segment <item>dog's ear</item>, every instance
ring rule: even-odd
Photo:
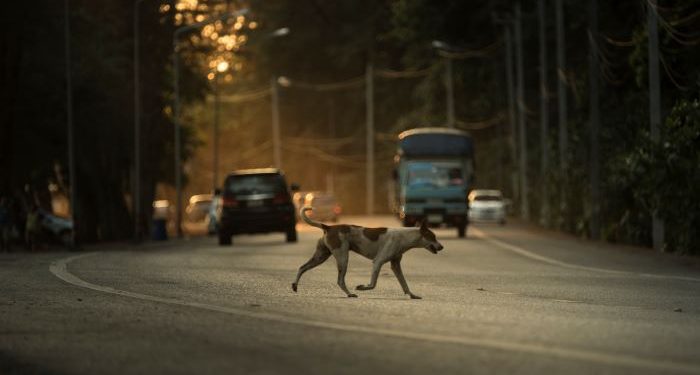
[[[427,227],[427,219],[423,219],[417,222],[417,227],[419,227],[421,229],[426,229]]]

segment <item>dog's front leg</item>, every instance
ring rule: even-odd
[[[401,265],[400,263],[402,258],[403,257],[399,256],[391,260],[391,267],[403,290],[405,294],[407,294],[413,299],[420,299],[423,298],[414,294],[410,291],[401,269]]]
[[[342,246],[339,248],[331,250],[332,253],[336,259],[337,263],[338,271],[338,280],[337,282],[340,288],[346,293],[348,297],[357,297],[357,295],[349,292],[345,283],[345,278],[347,270],[349,257],[348,246]]]
[[[383,259],[378,257],[373,261],[373,268],[370,283],[367,285],[359,285],[355,288],[358,290],[370,290],[375,288],[380,271],[382,266],[387,261]]]

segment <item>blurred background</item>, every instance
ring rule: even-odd
[[[154,207],[171,207],[166,216],[176,212],[179,186],[183,211],[190,196],[212,193],[231,170],[275,166],[303,190],[332,192],[346,214],[390,213],[390,186],[398,133],[421,126],[445,126],[469,131],[475,144],[476,187],[500,189],[512,202],[509,213],[543,226],[587,237],[687,253],[700,245],[700,129],[700,3],[693,0],[657,1],[426,1],[412,0],[352,1],[62,0],[17,2],[2,14],[2,47],[0,53],[0,194],[18,222],[34,203],[52,215],[73,219],[75,241],[83,243],[143,238],[151,231]]]

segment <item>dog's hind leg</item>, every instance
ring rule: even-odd
[[[332,249],[331,251],[335,258],[336,258],[338,270],[338,280],[337,282],[340,288],[346,293],[348,297],[357,297],[357,295],[349,292],[345,283],[345,278],[347,270],[349,258],[349,244],[345,241],[340,248]]]
[[[421,299],[422,297],[416,295],[411,292],[403,275],[400,262],[402,257],[399,256],[391,260],[391,268],[399,282],[405,294],[407,294],[413,299]]]
[[[296,292],[300,278],[307,271],[323,263],[330,257],[331,253],[327,246],[324,243],[322,238],[318,240],[318,241],[315,253],[306,263],[299,268],[296,278],[292,286],[293,291]]]

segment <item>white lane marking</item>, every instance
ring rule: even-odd
[[[525,257],[541,262],[561,267],[586,271],[605,273],[623,276],[629,276],[631,275],[640,277],[662,279],[670,279],[696,282],[700,282],[700,278],[689,277],[685,276],[666,275],[643,273],[615,270],[593,267],[583,266],[565,262],[554,259],[531,252],[522,248],[491,237],[484,232],[476,228],[471,228],[470,231],[480,238],[499,247],[513,252]]]
[[[49,268],[50,272],[63,281],[76,286],[102,292],[148,301],[195,308],[258,319],[318,328],[330,329],[347,332],[386,336],[388,337],[446,344],[457,344],[484,349],[491,349],[561,358],[569,360],[576,360],[593,362],[607,365],[633,367],[647,370],[670,371],[694,374],[700,373],[700,364],[674,362],[660,359],[656,360],[620,354],[609,354],[587,350],[568,348],[531,343],[520,343],[484,338],[477,338],[450,336],[437,334],[410,332],[390,329],[368,327],[349,324],[327,322],[316,320],[291,317],[274,313],[248,311],[240,308],[220,306],[209,304],[156,296],[116,289],[111,287],[94,284],[83,280],[69,272],[67,268],[68,264],[77,259],[98,254],[93,252],[70,257],[53,262]]]

